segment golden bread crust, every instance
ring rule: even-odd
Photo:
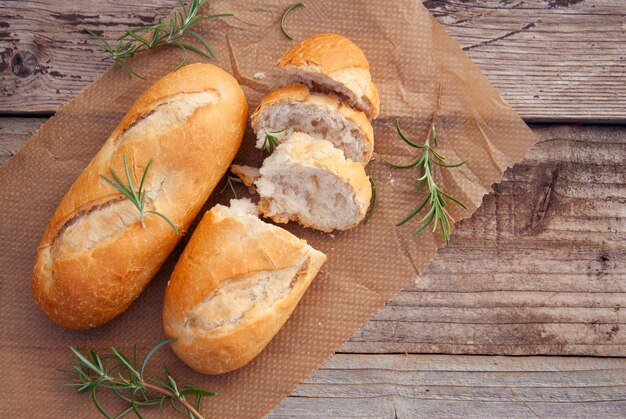
[[[279,67],[290,72],[297,71],[302,75],[308,73],[316,79],[320,76],[324,76],[333,82],[352,92],[356,103],[354,105],[367,113],[370,118],[376,118],[380,111],[380,100],[376,86],[371,79],[369,63],[362,50],[352,41],[341,35],[330,33],[324,33],[311,36],[303,40],[284,53],[277,63]]]
[[[53,215],[38,247],[32,282],[33,297],[47,316],[58,325],[70,329],[92,328],[105,323],[123,312],[138,296],[158,270],[180,238],[166,222],[156,215],[146,215],[144,228],[138,221],[138,212],[132,204],[102,179],[100,175],[110,176],[109,166],[125,180],[123,156],[127,156],[136,189],[149,160],[154,160],[146,179],[147,206],[164,214],[184,233],[234,158],[240,145],[246,125],[247,103],[244,94],[236,80],[222,69],[209,64],[193,64],[163,77],[138,98],[97,154],[82,172],[61,201]],[[209,101],[192,109],[192,114],[170,128],[125,135],[139,122],[148,118],[158,104],[168,100],[202,92]],[[105,217],[106,207],[117,204],[116,211],[128,218],[120,225],[111,225],[111,215]],[[81,221],[97,239],[78,233],[72,236],[72,225]]]
[[[166,336],[177,338],[171,347],[185,363],[197,371],[207,374],[221,374],[242,367],[258,355],[285,323],[327,257],[282,228],[254,220],[267,226],[254,231],[245,223],[233,216],[222,217],[217,215],[215,208],[205,214],[186,247],[173,272],[165,294],[163,321]],[[192,311],[213,295],[216,289],[226,283],[242,281],[248,276],[261,272],[270,273],[295,267],[298,271],[291,281],[289,291],[271,306],[254,317],[247,317],[246,312],[227,331],[219,327],[208,330],[200,324],[191,321]],[[219,320],[219,313],[204,310],[201,317],[215,321]]]

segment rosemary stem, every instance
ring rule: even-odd
[[[170,391],[164,389],[158,386],[149,383],[144,381],[142,381],[143,386],[171,397],[175,397],[193,414],[199,419],[205,419],[203,415],[199,412],[187,401],[183,398],[180,398]]]
[[[424,169],[425,177],[429,185],[429,190],[432,190],[437,187],[434,183],[434,178],[432,175],[430,161],[429,162],[430,154],[430,150],[429,146],[430,138],[427,138],[424,144]]]
[[[451,230],[450,215],[446,208],[448,204],[444,197],[467,210],[467,206],[460,201],[441,190],[437,184],[433,164],[445,168],[460,167],[468,161],[466,160],[456,164],[447,164],[444,157],[434,148],[438,146],[435,127],[433,122],[429,133],[422,145],[417,144],[408,139],[400,128],[398,120],[396,122],[396,129],[401,139],[409,146],[420,149],[422,153],[419,159],[414,163],[405,165],[392,163],[383,158],[386,163],[393,167],[404,169],[414,168],[418,170],[419,174],[411,177],[416,183],[416,192],[420,193],[422,189],[427,188],[427,195],[418,207],[395,226],[403,225],[414,217],[428,205],[430,209],[424,217],[417,222],[419,227],[415,234],[419,233],[432,224],[433,233],[440,227],[444,239],[447,244]],[[430,147],[431,138],[435,146]]]

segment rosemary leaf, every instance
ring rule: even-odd
[[[264,130],[265,132],[265,138],[263,143],[260,149],[264,150],[270,154],[272,154],[277,146],[279,145],[278,141],[278,137],[275,135],[285,131],[288,128],[284,128],[279,130],[271,131]]]
[[[148,213],[156,215],[160,217],[167,222],[177,235],[179,234],[179,230],[175,225],[168,217],[161,213],[153,210],[145,210],[145,193],[144,186],[147,173],[151,166],[153,161],[151,159],[148,163],[141,178],[139,190],[135,191],[129,164],[125,153],[123,159],[125,172],[128,184],[127,186],[117,174],[111,166],[109,169],[113,179],[111,179],[103,175],[99,175],[103,179],[111,186],[127,198],[137,209],[140,213],[140,221],[143,227],[145,214]]]
[[[205,56],[209,56],[215,58],[217,57],[216,53],[212,47],[201,35],[194,31],[190,29],[189,28],[188,33],[193,36],[197,39],[199,40],[209,53],[209,55],[205,55]],[[206,54],[203,50],[201,54]]]
[[[399,123],[399,121],[396,121],[396,130],[400,137],[405,143],[414,148],[424,149],[424,145],[420,145],[409,140],[408,138],[401,129]]]
[[[90,399],[98,411],[107,418],[113,418],[99,401],[97,395],[99,390],[108,391],[127,406],[114,418],[120,418],[132,412],[136,414],[138,418],[143,418],[143,409],[152,406],[158,406],[164,414],[163,405],[168,400],[175,410],[193,419],[199,419],[203,418],[199,410],[201,398],[213,396],[213,392],[201,389],[189,384],[180,385],[164,366],[165,376],[152,379],[148,379],[145,374],[147,365],[157,350],[176,340],[168,339],[157,344],[150,350],[139,367],[137,365],[136,352],[133,353],[133,361],[113,347],[111,354],[99,355],[88,349],[85,354],[74,347],[70,348],[74,358],[73,370],[63,370],[64,374],[72,378],[72,382],[61,384],[65,386],[77,387],[76,391],[80,393],[88,393]]]
[[[400,222],[396,224],[396,226],[400,226],[404,224],[409,221],[416,215],[425,207],[429,200],[429,199],[428,195],[424,200],[417,208],[401,221]]]
[[[182,52],[183,57],[174,70],[181,68],[186,63],[188,56],[188,50],[209,58],[216,57],[215,52],[207,40],[191,28],[203,20],[221,17],[234,16],[230,14],[200,15],[200,10],[207,0],[190,0],[188,7],[184,1],[180,0],[182,11],[175,13],[171,19],[164,21],[162,17],[154,24],[141,26],[136,28],[127,30],[117,40],[117,46],[114,47],[100,35],[92,30],[85,28],[84,31],[92,36],[97,40],[100,51],[108,56],[115,64],[120,66],[128,73],[129,77],[135,77],[145,80],[147,79],[133,70],[125,61],[131,58],[138,52],[145,49],[152,49],[161,45],[178,47]],[[183,42],[183,40],[188,33],[201,43],[205,50]]]
[[[280,20],[279,25],[282,32],[288,39],[293,40],[294,38],[287,33],[286,30],[284,26],[286,18],[289,13],[295,9],[299,7],[306,7],[306,4],[302,2],[298,2],[291,5],[287,7]]]
[[[220,191],[219,193],[222,194],[226,189],[230,189],[231,193],[232,193],[234,198],[236,199],[238,198],[233,182],[238,183],[243,183],[243,181],[238,177],[230,171],[229,171],[226,177],[226,181],[223,187]]]
[[[135,189],[130,172],[130,169],[127,161],[127,157],[124,153],[123,159],[125,171],[128,183],[128,187],[133,196],[136,201],[140,201],[135,191]],[[144,170],[144,174],[145,176],[145,172]]]
[[[108,419],[112,419],[112,418],[108,413],[100,404],[97,399],[96,395],[97,387],[94,387],[90,393],[90,397],[92,401],[96,407],[100,412],[103,415]]]
[[[410,140],[404,133],[400,127],[399,121],[396,121],[396,130],[401,140],[408,145],[421,151],[421,155],[414,163],[406,164],[395,163],[383,158],[384,162],[390,166],[401,169],[417,169],[421,175],[411,177],[416,183],[416,192],[420,193],[423,188],[427,188],[427,195],[415,209],[395,226],[401,226],[414,218],[428,206],[429,210],[417,223],[418,227],[414,234],[419,234],[429,226],[433,226],[431,231],[435,232],[440,229],[445,242],[448,243],[451,230],[449,215],[446,209],[448,204],[447,199],[465,209],[468,207],[461,201],[440,189],[435,180],[433,167],[439,166],[441,169],[454,168],[464,165],[468,160],[464,160],[458,163],[451,164],[445,163],[445,157],[433,148],[438,145],[437,134],[434,123],[432,125],[424,144],[418,144]],[[434,146],[429,145],[432,139]]]
[[[180,395],[184,396],[187,395],[206,396],[208,397],[213,396],[216,394],[214,392],[193,388],[188,388],[181,391],[180,390]]]

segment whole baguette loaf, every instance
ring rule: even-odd
[[[176,354],[193,369],[206,374],[222,374],[244,366],[259,354],[285,323],[324,262],[326,256],[282,228],[264,222],[258,219],[254,205],[248,200],[232,200],[230,209],[219,204],[206,213],[193,234],[172,274],[166,290],[163,311],[163,323],[167,338],[178,338],[171,346]]]
[[[218,67],[207,64],[193,64],[163,77],[138,98],[97,154],[80,175],[59,204],[47,227],[37,251],[32,283],[33,297],[45,314],[58,325],[70,329],[82,329],[96,327],[118,316],[136,299],[158,270],[180,238],[169,224],[155,214],[147,214],[141,223],[139,210],[123,195],[106,182],[101,175],[112,178],[111,167],[127,185],[124,157],[127,161],[136,191],[149,162],[153,161],[144,182],[146,210],[162,212],[182,233],[187,229],[232,161],[240,145],[246,124],[247,104],[240,86],[233,77]]]

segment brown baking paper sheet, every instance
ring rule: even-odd
[[[0,397],[0,412],[26,412],[28,417],[92,417],[98,414],[89,399],[59,385],[63,378],[55,369],[70,366],[68,346],[75,345],[103,350],[113,346],[128,352],[136,342],[143,351],[162,339],[161,308],[167,279],[189,236],[184,238],[150,285],[126,313],[103,327],[83,332],[64,331],[50,322],[39,310],[31,298],[31,274],[36,248],[56,205],[140,93],[151,83],[129,78],[121,69],[110,69],[55,115],[0,171],[0,369],[13,390]],[[418,142],[426,137],[436,101],[437,85],[443,85],[437,125],[441,151],[451,161],[469,158],[467,166],[446,171],[440,181],[447,190],[470,206],[468,212],[451,205],[451,213],[456,220],[470,216],[509,166],[521,159],[537,139],[419,1],[347,1],[311,0],[288,17],[288,28],[296,40],[321,32],[338,32],[355,41],[366,53],[382,99],[381,117],[375,121],[376,154],[406,161],[415,154],[399,140],[393,128],[397,117],[408,135]],[[414,223],[398,228],[393,226],[419,203],[409,177],[412,173],[386,167],[378,161],[370,166],[379,188],[379,206],[370,223],[350,231],[327,235],[288,224],[288,229],[328,255],[328,261],[285,326],[257,359],[239,371],[217,377],[202,376],[187,367],[166,348],[156,362],[166,362],[180,382],[191,382],[219,394],[204,401],[203,410],[210,417],[258,417],[267,413],[285,396],[410,281],[418,280],[442,244],[440,232],[413,235]],[[205,12],[233,12],[235,17],[204,21],[199,31],[216,47],[219,59],[211,61],[234,74],[243,87],[252,110],[279,79],[275,61],[292,43],[281,34],[277,22],[289,1],[231,1],[214,1]],[[179,50],[165,48],[141,54],[131,61],[132,67],[153,82],[173,68],[181,57]],[[249,129],[235,163],[258,164],[263,156],[253,147],[254,135]],[[230,197],[215,193],[205,207],[227,201]],[[190,62],[203,60],[190,54]]]

